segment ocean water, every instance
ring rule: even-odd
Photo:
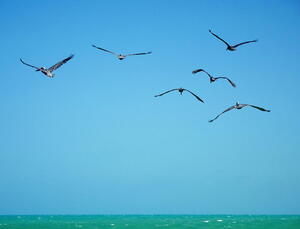
[[[0,216],[0,229],[67,229],[71,228],[78,229],[143,229],[159,228],[166,229],[183,229],[187,228],[192,229],[217,229],[221,228],[242,229],[300,229],[300,215],[246,215],[164,215],[85,215],[81,216],[75,215],[38,215],[34,216]]]

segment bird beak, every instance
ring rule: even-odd
[[[40,71],[40,69],[35,70],[38,71]]]

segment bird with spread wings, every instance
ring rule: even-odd
[[[190,93],[192,95],[198,100],[203,103],[205,102],[198,96],[189,90],[182,88],[174,88],[176,89],[172,89],[162,93],[154,96],[155,97],[161,96],[173,91],[180,91],[178,92],[182,95],[183,92],[186,91]]]
[[[236,87],[236,84],[228,78],[226,77],[214,77],[212,76],[207,72],[203,69],[197,69],[191,72],[194,74],[195,74],[199,72],[203,72],[207,74],[209,76],[211,84],[213,82],[214,82],[219,79],[224,79],[228,81],[232,86],[232,87]]]
[[[211,122],[212,122],[218,118],[218,117],[227,112],[234,109],[241,109],[248,106],[252,107],[261,111],[268,112],[269,112],[271,111],[264,108],[253,105],[247,104],[240,104],[237,102],[236,104],[228,108],[214,118],[214,119],[208,121]]]
[[[235,51],[238,46],[243,45],[249,43],[257,42],[258,41],[257,39],[255,40],[248,41],[239,43],[235,45],[231,45],[217,35],[210,30],[209,31],[210,33],[218,39],[220,40],[227,45],[227,50],[231,51]]]
[[[121,60],[125,59],[127,56],[142,55],[150,54],[153,52],[149,52],[137,53],[122,55],[124,54],[118,54],[114,52],[110,51],[106,49],[101,48],[94,45],[91,46],[93,47],[103,51],[110,53],[116,56],[117,56],[118,59]]]
[[[54,71],[60,67],[74,57],[74,55],[73,54],[68,57],[57,63],[49,68],[41,67],[37,67],[29,64],[25,62],[20,58],[20,60],[23,64],[36,69],[36,71],[40,71],[45,75],[51,78],[52,78],[56,75],[52,72]]]

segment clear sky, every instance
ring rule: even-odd
[[[0,5],[1,50],[0,87],[1,108],[0,117],[0,214],[300,214],[300,168],[299,115],[300,1],[218,1],[182,0],[162,1],[158,0],[98,1],[72,0],[56,1],[15,1],[1,0]],[[75,57],[55,72],[57,77],[51,79],[20,63],[19,57],[34,65],[48,67],[73,53]],[[207,121],[237,101],[252,104],[270,109],[270,113],[248,108],[228,112],[211,124]],[[235,52],[226,52],[225,45],[208,33],[209,28],[232,44],[258,38],[258,43],[242,46]],[[202,67],[215,76],[228,75],[237,85],[237,89],[222,80],[211,84],[204,74],[191,75],[191,71]],[[151,55],[129,57],[122,61],[108,53],[92,48],[92,44],[121,53],[153,51]],[[154,99],[155,94],[178,87],[190,89],[206,101],[204,105],[188,94],[171,93]]]

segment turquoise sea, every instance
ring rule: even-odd
[[[300,215],[218,215],[82,215],[36,215],[34,216],[0,216],[0,229],[66,229],[70,228],[81,229],[133,229],[148,229],[152,228],[175,229],[193,228],[198,229],[216,229],[220,228],[243,229],[300,229]]]

